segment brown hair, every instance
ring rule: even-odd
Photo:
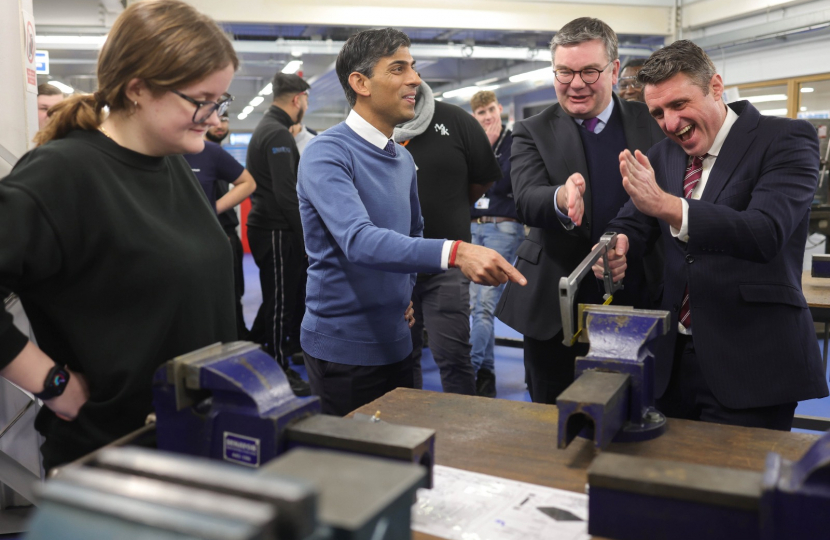
[[[50,124],[36,135],[35,143],[40,145],[54,139],[61,139],[74,129],[96,130],[103,120],[103,107],[108,107],[111,112],[132,111],[132,105],[126,97],[126,89],[129,82],[136,78],[141,79],[154,94],[160,94],[169,89],[186,86],[230,65],[237,69],[239,62],[230,42],[215,22],[184,2],[177,0],[139,1],[129,6],[116,20],[101,51],[97,66],[98,90],[93,94],[71,96],[53,107]]]
[[[38,96],[45,95],[43,96],[59,95],[63,95],[62,91],[56,87],[48,83],[42,83],[37,88]]]
[[[645,85],[655,85],[671,78],[679,73],[683,73],[689,77],[691,81],[702,89],[704,95],[708,95],[710,82],[717,72],[714,64],[704,50],[689,40],[678,40],[670,45],[658,50],[651,55],[637,75],[638,81]]]
[[[489,104],[497,101],[497,98],[494,92],[485,90],[477,92],[471,99],[470,103],[472,112],[475,113],[476,110]]]

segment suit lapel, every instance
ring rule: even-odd
[[[735,108],[740,116],[730,130],[715,162],[704,189],[701,200],[709,202],[714,202],[733,174],[756,137],[754,132],[759,120],[760,115],[754,107],[744,102],[745,106],[741,110],[737,110],[744,103],[740,103]]]
[[[673,142],[668,147],[668,153],[665,172],[666,182],[666,189],[668,193],[680,197],[684,197],[683,188],[683,184],[688,162],[688,156],[680,146]]]
[[[614,94],[615,107],[618,107],[620,112],[628,150],[633,153],[637,148],[645,153],[651,144],[650,135],[647,122],[650,118],[640,111],[634,108],[629,106],[628,102],[619,100]]]

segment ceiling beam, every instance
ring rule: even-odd
[[[395,27],[434,28],[438,21],[443,28],[525,31],[555,31],[569,21],[579,17],[590,16],[613,22],[614,30],[619,34],[668,36],[673,33],[674,15],[673,2],[641,0],[635,4],[623,5],[619,2],[586,3],[522,0],[424,0],[414,3],[392,3],[387,0],[307,0],[301,2],[265,0],[241,0],[234,2],[223,0],[189,0],[190,4],[220,22],[229,23],[302,24],[368,27]]]

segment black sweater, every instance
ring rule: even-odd
[[[0,185],[0,284],[19,294],[40,346],[53,360],[87,376],[91,395],[74,422],[61,421],[47,407],[41,410],[35,426],[47,438],[42,448],[46,469],[70,461],[141,426],[151,409],[151,378],[156,368],[167,360],[213,343],[235,340],[232,258],[228,242],[187,163],[180,156],[150,157],[123,148],[100,133],[79,130],[25,154]],[[10,315],[0,312],[0,368],[5,367],[22,349],[27,340],[13,327]]]
[[[258,125],[253,134],[247,150],[246,167],[256,181],[257,187],[251,197],[252,206],[247,219],[247,226],[271,230],[289,230],[302,236],[302,230],[297,192],[297,175],[300,156],[293,136],[288,129],[294,122],[285,111],[272,104]]]

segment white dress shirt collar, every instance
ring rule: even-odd
[[[352,109],[345,121],[346,125],[356,132],[359,136],[380,149],[385,149],[390,139],[367,121],[353,109]]]
[[[716,157],[718,156],[727,137],[732,127],[739,117],[727,104],[727,112],[726,117],[713,142],[712,146],[707,153],[709,157]]]

